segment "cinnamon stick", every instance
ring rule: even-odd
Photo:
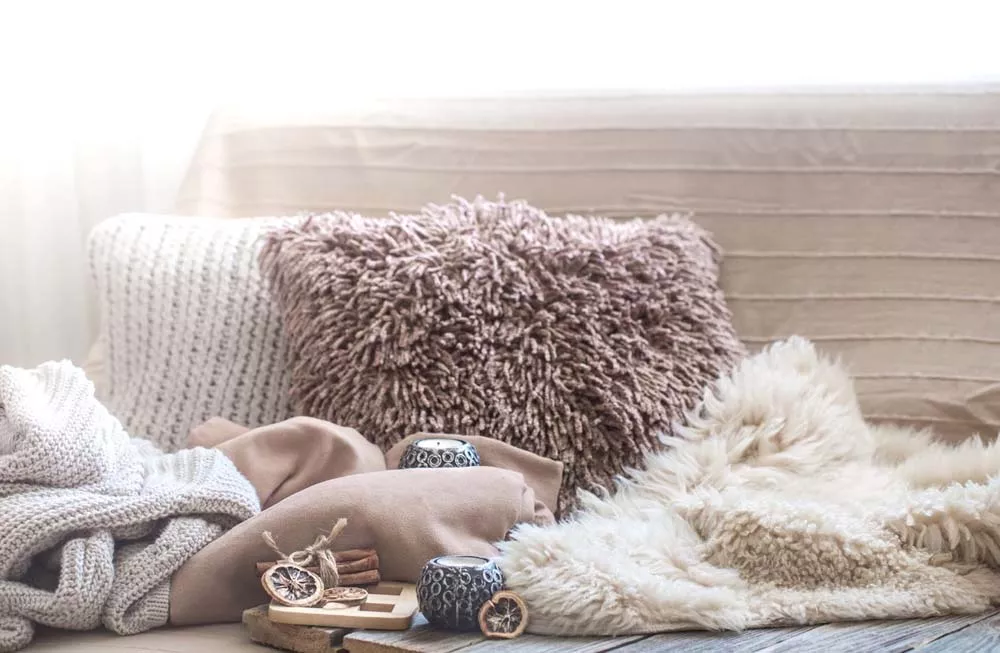
[[[366,549],[354,549],[334,552],[334,558],[336,562],[349,562],[368,558],[377,555],[376,549],[370,548]]]
[[[361,586],[377,584],[381,580],[380,571],[376,568],[359,571],[352,573],[340,573],[338,568],[340,586]],[[256,564],[258,575],[262,575],[266,570],[276,563],[271,562],[260,562]],[[319,572],[319,567],[306,567],[304,568],[315,573]]]
[[[362,586],[375,585],[381,581],[380,572],[376,569],[350,574],[341,575],[339,581],[341,586]]]
[[[355,561],[340,563],[337,564],[337,570],[339,575],[351,574],[364,571],[374,570],[379,568],[379,559],[376,553],[371,556]]]
[[[379,568],[379,560],[377,554],[373,551],[368,557],[341,562],[338,559],[337,570],[338,574],[343,575],[347,575],[365,571],[375,570]],[[276,564],[272,561],[256,563],[256,569],[257,575],[261,575],[268,569]],[[318,566],[309,566],[305,568],[314,573],[320,572]]]

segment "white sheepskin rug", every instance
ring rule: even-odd
[[[1000,492],[1000,449],[977,440],[954,447],[937,442],[926,433],[872,426],[863,421],[849,376],[837,363],[821,358],[808,341],[794,337],[745,360],[731,375],[716,382],[688,418],[688,424],[664,451],[648,455],[645,470],[629,472],[611,497],[585,496],[581,510],[564,522],[548,527],[522,525],[502,547],[501,565],[509,587],[528,601],[531,633],[617,635],[688,629],[732,629],[851,620],[924,617],[985,611],[1000,594]]]

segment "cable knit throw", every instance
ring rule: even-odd
[[[103,376],[91,377],[97,384],[98,396],[132,435],[148,439],[169,452],[183,447],[189,429],[217,415],[250,427],[274,423],[295,415],[288,398],[287,344],[282,336],[281,319],[262,283],[257,265],[258,239],[264,231],[289,221],[278,217],[240,220],[126,214],[103,221],[89,235],[89,255],[100,307]]]
[[[0,652],[19,650],[31,641],[36,623],[59,628],[83,630],[104,626],[120,634],[132,634],[167,624],[170,575],[189,557],[228,528],[260,511],[254,488],[220,452],[203,448],[164,454],[146,441],[132,438],[94,397],[93,387],[81,370],[66,361],[46,363],[32,370],[0,366]]]

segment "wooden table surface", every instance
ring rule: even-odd
[[[561,638],[526,635],[510,641],[488,640],[478,635],[451,634],[430,629],[420,617],[415,628],[401,632],[356,631],[344,635],[342,646],[350,653],[437,653],[493,651],[515,653],[559,653],[573,651],[583,653],[614,651],[618,653],[640,653],[667,652],[702,653],[712,652],[823,653],[873,651],[901,652],[908,651],[962,653],[1000,651],[1000,610],[985,614],[917,620],[841,623],[810,627],[765,629],[734,633],[687,632],[657,635],[613,638]]]

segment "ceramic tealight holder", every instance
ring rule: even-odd
[[[399,469],[426,468],[451,468],[472,467],[480,465],[480,457],[475,447],[470,443],[461,439],[445,437],[428,437],[416,440],[408,445],[399,463]]]
[[[503,583],[502,573],[494,561],[482,557],[453,555],[434,558],[424,566],[417,585],[417,597],[420,610],[429,623],[440,628],[463,631],[474,631],[479,629],[478,615],[481,608],[494,594],[502,589]]]

